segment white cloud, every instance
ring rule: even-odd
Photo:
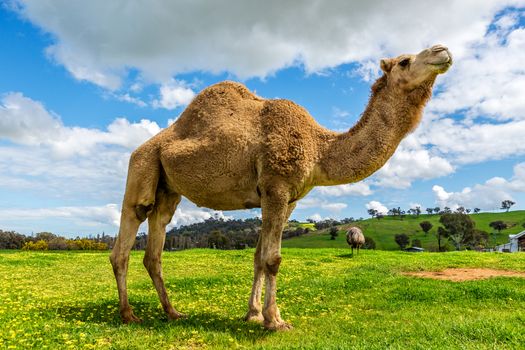
[[[71,207],[42,208],[20,209],[0,209],[0,219],[4,225],[11,225],[15,229],[19,227],[24,227],[24,225],[33,225],[33,230],[38,231],[44,230],[39,222],[51,219],[59,219],[65,224],[80,226],[86,229],[102,225],[107,225],[115,227],[119,227],[120,215],[120,211],[116,204],[108,204],[103,206]],[[70,234],[77,234],[77,232],[70,232]],[[93,233],[84,231],[84,233]]]
[[[364,206],[368,209],[373,209],[377,211],[378,213],[383,214],[387,214],[388,212],[388,208],[378,201],[370,201]]]
[[[442,77],[443,91],[430,102],[429,110],[435,113],[452,113],[460,110],[469,120],[480,116],[500,121],[525,119],[525,100],[522,95],[525,88],[525,72],[523,65],[525,58],[525,27],[511,29],[499,26],[497,30],[488,34],[469,47],[469,52],[461,60],[456,60],[451,71]],[[495,23],[499,23],[510,16],[505,16]]]
[[[316,222],[318,222],[320,221],[332,219],[332,218],[328,216],[326,217],[322,217],[319,213],[315,213],[311,215],[306,219]]]
[[[365,196],[369,195],[373,193],[369,186],[367,182],[358,182],[358,183],[338,185],[337,186],[319,187],[315,189],[316,193],[322,195],[339,197],[340,196]]]
[[[429,150],[412,146],[407,147],[404,145],[410,143],[412,139],[408,139],[406,143],[402,143],[393,156],[373,177],[374,184],[382,187],[401,188],[401,189],[410,187],[412,181],[419,179],[429,179],[444,176],[454,172],[454,168],[449,161],[441,157],[432,155]]]
[[[513,194],[520,192],[525,193],[525,163],[519,163],[514,168],[514,173],[511,179],[508,180],[501,177],[494,177],[481,184],[477,184],[472,187],[466,187],[462,190],[458,192],[447,192],[442,186],[434,185],[432,189],[436,199],[436,203],[442,206],[447,206],[451,208],[456,208],[460,206],[471,208],[477,207],[486,210],[491,210],[499,208],[503,200],[513,199]]]
[[[367,62],[380,56],[417,51],[426,46],[441,42],[449,45],[457,57],[463,57],[467,43],[482,38],[495,13],[509,5],[519,6],[523,1],[501,1],[447,0],[436,2],[405,1],[402,6],[395,6],[386,1],[353,2],[344,0],[291,2],[276,1],[256,2],[231,0],[226,7],[223,3],[211,1],[159,1],[149,4],[97,0],[82,2],[47,0],[19,0],[19,11],[24,17],[53,35],[55,42],[47,49],[48,55],[68,69],[77,79],[86,80],[111,89],[118,87],[130,68],[137,69],[146,80],[161,82],[175,74],[193,71],[230,72],[242,78],[268,75],[279,69],[293,65],[303,65],[308,72],[315,72],[347,62]],[[289,21],[298,17],[301,21]]]
[[[185,199],[183,200],[175,212],[172,220],[168,227],[169,228],[177,226],[193,224],[193,223],[202,222],[208,219],[213,218],[228,220],[232,219],[232,216],[227,216],[221,211],[214,210],[205,208],[199,208],[192,203]]]
[[[433,122],[420,133],[422,141],[434,147],[436,151],[446,156],[453,161],[463,164],[470,163],[476,163],[488,160],[496,160],[505,158],[510,156],[525,155],[525,144],[522,140],[525,133],[525,120],[498,124],[486,123],[470,125],[447,118]]]
[[[169,82],[161,85],[160,90],[160,99],[153,101],[152,105],[156,108],[164,108],[170,110],[176,109],[177,107],[182,106],[189,104],[194,97],[196,93],[183,82],[173,79]]]
[[[0,220],[4,225],[8,225],[9,229],[38,232],[51,229],[46,228],[46,221],[51,220],[55,221],[60,220],[61,226],[67,227],[69,231],[62,233],[70,236],[80,234],[90,234],[97,233],[92,229],[104,227],[112,234],[118,231],[121,213],[120,208],[115,204],[108,204],[103,206],[35,208],[27,209],[0,209]],[[192,203],[184,199],[179,207],[176,211],[171,222],[167,228],[201,222],[213,217],[218,219],[231,220],[231,216],[226,216],[222,211],[218,211],[198,208]],[[147,221],[137,230],[140,232],[147,232]]]
[[[134,104],[140,107],[146,107],[147,103],[136,97],[131,96],[128,92],[123,94],[113,94],[112,96],[117,99],[117,100]],[[129,88],[132,90],[134,85],[133,86]]]
[[[18,93],[5,94],[0,102],[0,140],[10,140],[0,145],[0,187],[7,191],[28,191],[26,195],[36,200],[41,197],[42,201],[59,199],[74,206],[79,204],[79,198],[94,203],[117,203],[121,201],[125,182],[128,162],[131,151],[146,140],[160,131],[160,127],[154,122],[143,120],[137,123],[131,123],[123,118],[116,119],[104,130],[65,126],[57,115],[46,110],[42,104]]]
[[[420,203],[410,203],[409,206],[412,209],[416,209],[418,206],[421,210],[423,207]]]
[[[330,211],[331,212],[339,212],[349,206],[345,203],[339,202],[331,202],[327,200],[318,198],[313,196],[309,196],[298,201],[297,209],[303,209],[316,208]]]
[[[525,90],[525,71],[522,63],[525,59],[525,27],[514,28],[518,16],[514,13],[499,18],[494,24],[496,30],[489,33],[467,46],[462,58],[456,60],[451,70],[443,76],[437,94],[430,102],[421,127],[416,130],[414,137],[419,148],[430,147],[430,152],[439,157],[444,157],[454,165],[483,162],[489,160],[497,160],[525,154],[525,144],[521,141],[525,131],[525,100],[522,95]]]
[[[98,151],[97,146],[104,145],[122,146],[129,149],[133,149],[160,131],[160,127],[154,122],[147,120],[142,120],[138,123],[131,123],[123,118],[119,118],[109,125],[106,131],[76,127],[65,127],[60,118],[53,113],[47,111],[41,103],[24,96],[20,93],[12,92],[3,96],[0,106],[0,138],[7,139],[17,144],[33,146],[49,147],[53,157],[66,158],[78,155],[86,155]]]
[[[26,193],[37,201],[40,196],[44,202],[57,199],[63,202],[79,202],[122,201],[130,151],[160,131],[160,127],[154,122],[143,120],[137,123],[131,123],[123,118],[116,119],[108,126],[106,131],[64,126],[59,117],[53,113],[46,110],[42,104],[18,93],[8,93],[2,99],[0,105],[0,139],[12,141],[0,146],[0,187],[5,191],[15,191],[17,196]],[[0,209],[0,221],[11,229],[19,229],[24,232],[40,231],[48,224],[44,221],[60,219],[62,234],[80,233],[89,234],[92,227],[103,227],[107,230],[118,228],[120,217],[120,210],[115,204],[109,204],[101,206],[68,206],[28,209]],[[175,226],[203,221],[211,217],[230,219],[223,212],[198,208],[187,200],[183,200],[170,225]],[[147,226],[143,225],[140,230],[146,230]],[[37,224],[40,228],[31,226]]]

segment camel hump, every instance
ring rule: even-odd
[[[238,82],[232,81],[223,81],[208,87],[201,92],[196,98],[202,97],[206,99],[217,99],[221,100],[224,99],[243,100],[245,99],[261,101],[265,100],[258,96],[253,93],[243,84]]]

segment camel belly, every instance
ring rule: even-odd
[[[167,184],[169,188],[187,198],[199,206],[220,210],[233,210],[260,207],[260,198],[257,191],[257,176],[255,170],[253,155],[248,152],[248,148],[237,147],[233,150],[216,143],[207,145],[202,143],[186,142],[176,142],[178,143],[161,152],[161,160],[165,175]]]

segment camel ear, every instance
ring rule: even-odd
[[[390,72],[393,66],[393,59],[381,59],[380,64],[380,68],[386,73]]]

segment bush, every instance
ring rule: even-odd
[[[48,250],[48,244],[46,241],[42,240],[35,241],[37,242],[29,241],[27,242],[23,245],[22,250],[37,250],[41,251]]]
[[[331,237],[330,239],[333,240],[335,240],[338,235],[338,228],[336,226],[332,226],[329,233]]]

